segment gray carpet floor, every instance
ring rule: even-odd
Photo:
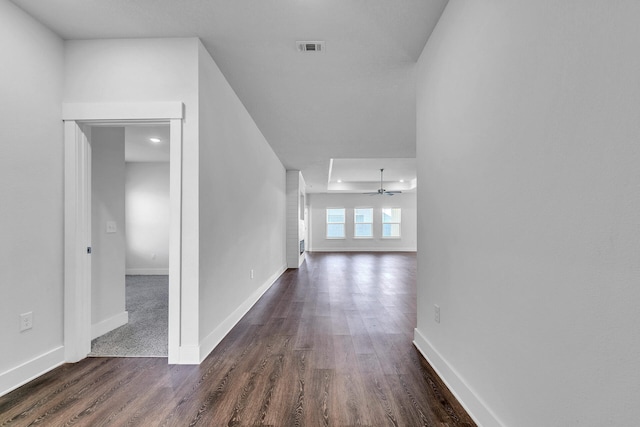
[[[99,357],[113,356],[118,357],[168,357],[168,276],[153,275],[147,276],[131,275],[126,277],[126,307],[129,317],[129,323],[92,340],[90,356]]]

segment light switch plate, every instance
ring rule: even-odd
[[[116,221],[107,221],[106,224],[106,233],[116,233],[117,231]]]

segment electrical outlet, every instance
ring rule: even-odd
[[[250,271],[250,278],[253,279],[254,277],[254,271],[252,268]]]
[[[434,308],[435,322],[438,323],[440,323],[440,306],[436,304],[435,303]]]
[[[27,312],[29,313],[24,313],[20,315],[20,332],[31,329],[33,326],[33,313],[31,312]]]

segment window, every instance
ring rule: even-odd
[[[327,208],[327,216],[326,220],[327,224],[326,230],[326,239],[345,239],[345,208]]]
[[[354,237],[359,238],[369,238],[373,237],[373,208],[354,208]]]
[[[382,208],[382,238],[400,238],[401,213],[401,208]]]

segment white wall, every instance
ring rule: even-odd
[[[416,224],[416,193],[405,193],[392,196],[374,196],[358,194],[324,194],[314,193],[307,195],[310,211],[310,219],[309,232],[310,236],[309,251],[415,251],[417,235]],[[353,220],[354,208],[369,207],[374,208],[373,239],[354,238],[354,225]],[[326,208],[346,208],[345,239],[326,239]],[[381,238],[381,210],[383,208],[401,208],[401,238]]]
[[[200,45],[199,49],[200,65],[199,75],[200,95],[200,271],[200,338],[202,342],[201,357],[205,356],[281,273],[286,266],[285,245],[285,169],[224,77],[207,51]],[[253,268],[253,280],[249,275]]]
[[[635,1],[604,2],[595,0],[490,2],[451,0],[421,56],[418,72],[417,148],[419,188],[418,312],[417,343],[483,425],[534,426],[625,426],[638,425],[640,386],[640,285],[640,229],[638,217],[640,210],[640,83],[640,3]],[[441,306],[441,323],[434,323],[433,304]]]
[[[126,249],[125,202],[125,133],[123,127],[94,127],[91,132],[92,171],[92,185],[91,202],[92,206],[91,265],[92,282],[91,297],[92,339],[127,323],[128,318],[125,308],[125,253]],[[107,222],[115,223],[115,231],[107,229]]]
[[[169,208],[169,162],[126,162],[125,198],[126,202],[126,274],[168,274],[169,264],[169,231],[170,221]]]
[[[0,68],[0,140],[2,145],[0,159],[0,295],[0,382],[0,395],[59,363],[63,360],[63,204],[63,155],[61,109],[63,69],[63,44],[62,40],[11,3],[3,0],[0,4],[0,54],[2,61]],[[19,333],[19,314],[33,311],[33,329]]]

